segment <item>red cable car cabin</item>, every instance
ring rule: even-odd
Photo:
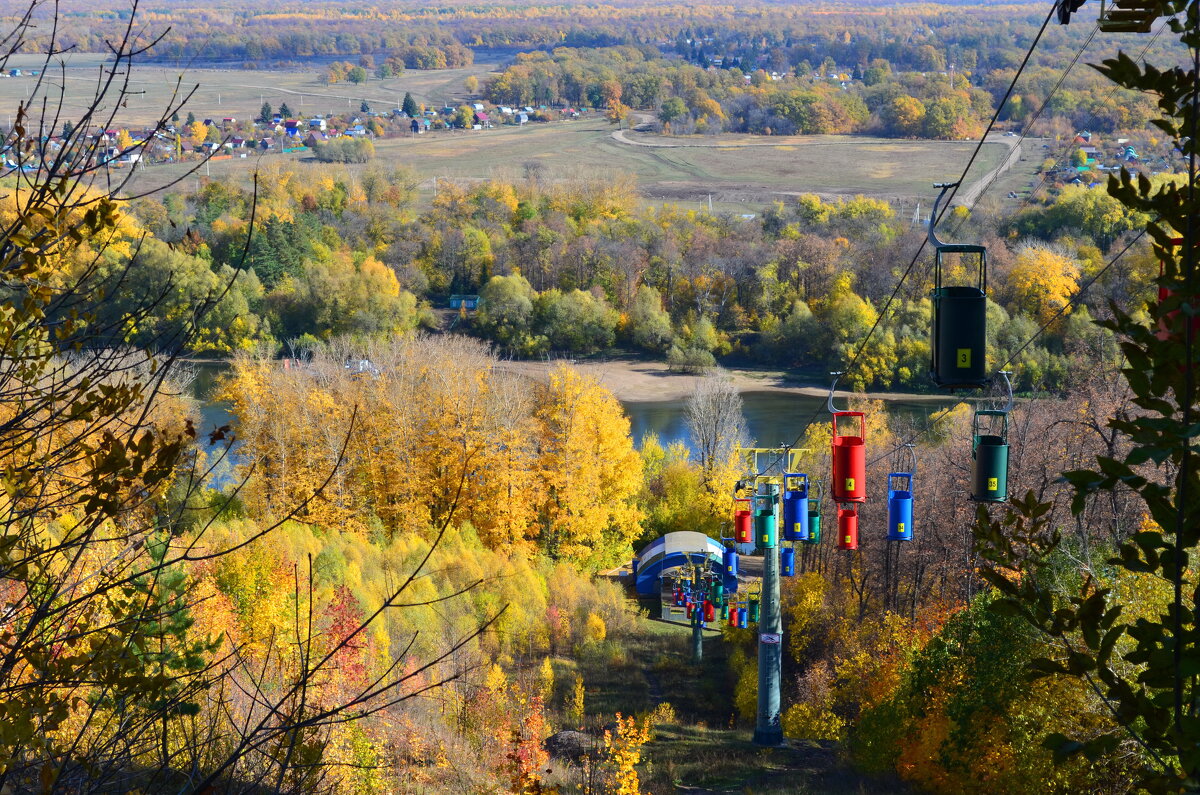
[[[842,411],[833,413],[832,426],[832,469],[833,481],[831,487],[832,498],[838,503],[860,503],[866,501],[865,450],[865,417],[864,412]],[[843,417],[857,418],[859,423],[858,436],[840,435],[838,429],[838,419]]]
[[[838,548],[844,550],[858,550],[859,542],[858,505],[854,504],[838,505],[837,511],[838,531]]]
[[[1176,324],[1178,317],[1181,313],[1182,309],[1171,309],[1158,319],[1158,329],[1155,333],[1157,338],[1161,341],[1169,341],[1173,335],[1172,327]],[[1160,284],[1158,288],[1158,301],[1160,306],[1174,297],[1175,291]],[[1192,317],[1193,339],[1200,335],[1200,315]],[[1160,258],[1160,279],[1166,278],[1166,261]],[[1200,265],[1200,250],[1194,254],[1193,267]],[[1171,241],[1175,247],[1183,246],[1184,240],[1180,238],[1176,238]]]
[[[734,520],[735,539],[737,543],[751,543],[753,539],[751,502],[750,498],[737,498],[733,501],[735,505]],[[744,509],[738,509],[737,506],[740,503],[746,504]]]

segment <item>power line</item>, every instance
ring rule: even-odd
[[[1083,285],[1076,292],[1059,310],[1030,336],[1004,363],[997,367],[997,371],[1004,370],[1039,337],[1083,297],[1084,293],[1130,250],[1147,232],[1143,229],[1129,241],[1125,247]],[[868,466],[872,465],[905,446],[914,442],[930,430],[936,422],[955,408],[955,406],[948,406],[938,415],[931,417],[926,428],[913,434],[904,442],[868,462]]]
[[[1045,32],[1058,7],[1058,0],[1055,0],[1037,33],[1027,50],[1005,93],[998,103],[995,111],[969,159],[956,185],[952,188],[946,204],[936,218],[930,217],[931,227],[935,227],[945,213],[962,183],[965,179],[1014,90],[1017,83]],[[909,275],[915,267],[928,242],[927,236],[921,243],[897,284],[842,374],[850,372],[858,361],[871,337],[879,326]],[[794,447],[799,443],[807,429],[814,422],[822,409],[818,407],[795,440],[789,447]],[[778,465],[784,458],[780,455],[777,459],[757,473],[758,477]]]
[[[1009,215],[1013,216],[1033,203],[1035,197],[1049,181],[1050,172],[1043,172],[1039,181],[1022,201]],[[1039,118],[1059,89],[1067,74],[1076,65],[1083,52],[1081,49],[1036,113],[1033,121]],[[1142,49],[1135,61],[1142,62],[1149,50],[1168,25],[1165,20],[1155,33]],[[1081,128],[1086,130],[1097,120],[1098,111],[1094,108]],[[1115,96],[1120,87],[1115,85],[1104,98],[1104,105]],[[1060,161],[1074,146],[1073,142],[1062,149],[1057,158]],[[1032,124],[1032,120],[1023,131],[1018,143],[1025,138]],[[1089,45],[1098,30],[1098,25],[1088,38],[1085,48]],[[955,229],[955,234],[966,222],[965,218]],[[992,182],[981,194],[990,189]]]

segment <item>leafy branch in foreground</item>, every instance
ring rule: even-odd
[[[1097,456],[1095,467],[1063,473],[1075,492],[1071,510],[1079,517],[1090,499],[1127,491],[1141,500],[1147,517],[1139,531],[1122,539],[1105,567],[1085,572],[1078,586],[1062,587],[1050,575],[1062,535],[1044,518],[1050,506],[1030,497],[1015,501],[1006,516],[994,520],[980,507],[974,535],[986,563],[981,574],[1003,595],[992,608],[1019,616],[1054,640],[1061,654],[1032,662],[1030,676],[1071,676],[1087,681],[1121,727],[1084,738],[1054,734],[1046,741],[1062,760],[1080,754],[1093,759],[1113,752],[1125,742],[1135,745],[1143,765],[1138,784],[1151,792],[1200,791],[1200,622],[1196,609],[1199,592],[1191,557],[1200,541],[1200,472],[1196,460],[1200,424],[1197,420],[1197,263],[1200,205],[1196,192],[1197,116],[1200,98],[1200,1],[1177,0],[1162,5],[1173,17],[1168,23],[1191,54],[1191,69],[1143,67],[1123,53],[1095,68],[1122,87],[1155,95],[1163,116],[1153,123],[1174,140],[1189,162],[1188,182],[1167,182],[1154,187],[1145,177],[1111,176],[1107,190],[1127,207],[1153,218],[1146,228],[1163,265],[1158,300],[1148,308],[1148,323],[1112,306],[1112,318],[1100,324],[1118,334],[1126,364],[1123,371],[1138,411],[1111,418],[1107,426],[1121,438],[1120,455]],[[1131,580],[1159,598],[1135,605],[1114,584]]]
[[[236,271],[180,310],[182,321],[142,342],[157,355],[130,350],[124,343],[176,291],[176,275],[150,286],[130,284],[129,269],[146,239],[121,209],[128,185],[109,185],[95,126],[107,127],[128,98],[131,62],[150,45],[139,43],[132,12],[124,39],[114,43],[94,96],[53,150],[46,131],[62,127],[63,99],[41,98],[45,83],[39,78],[5,141],[11,172],[0,179],[0,790],[7,792],[243,791],[262,786],[281,792],[315,792],[339,785],[324,751],[332,728],[397,705],[464,673],[454,654],[491,625],[486,619],[417,653],[414,636],[392,638],[377,662],[352,686],[341,686],[335,662],[383,613],[423,603],[411,592],[458,507],[454,498],[423,559],[412,561],[375,609],[326,638],[313,619],[311,588],[297,575],[291,597],[295,608],[290,642],[277,635],[260,652],[200,625],[213,595],[196,591],[205,569],[261,541],[316,498],[342,464],[339,454],[315,490],[281,510],[279,520],[230,543],[215,543],[210,531],[231,498],[198,516],[196,507],[210,472],[182,392],[176,357],[202,331],[205,317],[230,290]],[[1,46],[0,65],[21,45],[34,17],[37,2]],[[160,132],[179,104],[173,99],[154,127]],[[127,298],[117,313],[108,304],[115,293]],[[47,45],[46,65],[61,52]]]

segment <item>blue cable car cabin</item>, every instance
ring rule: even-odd
[[[912,518],[913,514],[913,498],[912,473],[906,472],[894,472],[888,474],[888,523],[887,538],[891,541],[911,541],[913,534]],[[904,478],[903,488],[893,488],[892,480]]]
[[[809,518],[809,495],[808,476],[803,473],[785,473],[782,505],[783,523],[783,540],[788,541],[807,541]]]

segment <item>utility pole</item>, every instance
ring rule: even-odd
[[[703,658],[704,603],[698,601],[692,611],[692,660],[693,664],[699,665]],[[695,564],[693,572],[693,590],[702,586],[703,580],[701,574],[701,564]]]
[[[755,525],[756,540],[764,549],[764,564],[759,631],[758,662],[758,698],[756,724],[753,741],[756,745],[772,747],[783,745],[780,700],[782,629],[780,602],[780,578],[779,517],[781,489],[777,483],[764,483],[756,496]],[[769,541],[766,545],[762,544],[764,533]]]

